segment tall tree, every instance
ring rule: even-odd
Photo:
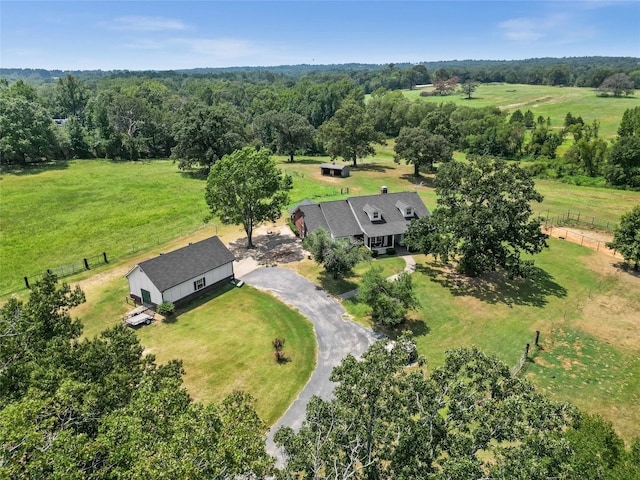
[[[27,303],[12,299],[0,310],[0,471],[1,478],[256,478],[271,474],[273,461],[265,451],[265,425],[256,415],[251,397],[241,393],[234,393],[219,405],[194,403],[182,385],[183,366],[177,361],[157,366],[152,355],[146,355],[134,332],[121,324],[95,338],[79,340],[81,324],[69,316],[69,309],[85,300],[80,289],[71,290],[67,285],[58,286],[54,275],[47,275],[34,285]]]
[[[633,107],[625,110],[622,117],[618,130],[618,135],[622,137],[625,136],[640,136],[640,107]]]
[[[536,393],[527,381],[512,376],[508,367],[495,357],[484,354],[476,349],[448,350],[444,365],[435,369],[427,376],[419,369],[408,370],[404,368],[415,351],[415,343],[402,336],[397,342],[378,341],[358,360],[349,355],[332,373],[331,378],[337,384],[332,401],[323,401],[315,396],[310,402],[301,428],[296,432],[289,428],[282,428],[275,435],[275,442],[282,446],[287,462],[285,472],[295,478],[349,478],[362,479],[395,478],[429,479],[440,478],[485,478],[494,464],[494,456],[504,448],[518,449],[527,438],[548,442],[574,422],[577,412],[567,404],[557,404]],[[567,463],[555,464],[550,469],[554,475],[561,475],[570,470]],[[508,472],[503,478],[511,478]]]
[[[257,119],[256,123],[261,126],[261,135],[264,147],[270,147],[272,143],[276,153],[285,154],[289,155],[289,162],[293,162],[296,151],[305,148],[312,144],[315,133],[315,130],[305,117],[294,112],[288,111],[271,111],[262,115]]]
[[[471,100],[473,94],[477,88],[479,84],[477,82],[470,80],[466,80],[460,85],[460,89],[463,94],[467,96],[467,99]]]
[[[256,150],[249,146],[225,156],[213,165],[209,174],[205,194],[205,198],[212,214],[218,217],[225,224],[241,224],[247,235],[247,248],[253,248],[252,236],[254,228],[266,221],[274,221],[280,217],[283,209],[289,201],[288,191],[292,188],[292,179],[280,171],[266,149]]]
[[[316,262],[323,265],[326,271],[332,274],[334,279],[351,271],[356,264],[368,257],[368,251],[359,243],[350,238],[344,238],[332,239],[329,233],[324,229],[320,228],[305,237],[303,241],[303,245],[311,254]]]
[[[59,78],[55,88],[55,102],[57,109],[57,113],[65,118],[72,117],[77,117],[81,122],[84,116],[84,112],[88,99],[88,94],[85,85],[77,78],[70,74],[63,78]]]
[[[47,160],[52,158],[58,142],[54,133],[54,125],[51,117],[39,103],[27,99],[20,95],[0,94],[0,163],[5,164],[19,164],[24,165],[29,162]]]
[[[420,174],[420,169],[432,170],[434,163],[447,162],[453,159],[453,153],[449,143],[442,135],[433,134],[421,127],[405,127],[401,129],[394,146],[395,155],[394,160],[398,164],[403,158],[407,164],[414,164],[414,176],[418,177]]]
[[[326,149],[333,159],[341,157],[346,161],[351,161],[354,167],[357,167],[357,159],[364,158],[375,153],[372,143],[385,144],[384,135],[376,131],[371,123],[366,118],[365,109],[352,100],[348,99],[344,101],[340,109],[336,111],[334,116],[320,126],[320,134]]]
[[[636,206],[633,210],[622,215],[620,220],[620,224],[615,228],[613,241],[607,243],[607,247],[615,249],[621,253],[627,261],[633,261],[635,264],[633,269],[638,270],[640,262],[640,206]]]
[[[628,75],[624,73],[617,73],[608,77],[607,77],[597,89],[603,95],[613,94],[614,97],[619,97],[623,95],[631,95],[634,91],[634,83]]]
[[[516,165],[500,160],[483,157],[472,158],[466,163],[455,161],[444,164],[439,171],[436,180],[437,206],[432,215],[412,222],[408,227],[405,244],[424,253],[433,254],[444,260],[455,259],[461,272],[473,276],[502,267],[512,276],[528,276],[534,261],[521,259],[521,253],[538,254],[546,245],[546,236],[540,230],[539,220],[532,218],[531,201],[542,202],[542,197],[535,189],[531,175]]]
[[[635,188],[640,187],[640,135],[635,135],[631,136],[622,136],[618,138],[608,150],[607,160],[607,164],[604,169],[604,175],[609,184],[616,186],[629,186]]]
[[[192,104],[185,107],[180,120],[175,127],[174,135],[177,143],[172,152],[171,157],[179,161],[179,168],[185,169],[198,165],[208,172],[212,165],[222,158],[245,146],[247,142],[247,135],[243,119],[236,108],[228,104],[215,105],[207,107],[199,104]]]

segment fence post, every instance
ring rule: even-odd
[[[25,284],[27,289],[30,289],[29,280],[28,282],[28,278],[26,275],[24,278]]]
[[[102,253],[104,260],[105,263],[109,263],[108,261],[106,252],[103,252],[103,255]],[[216,226],[216,231],[217,229],[217,224]]]
[[[530,345],[531,344],[527,343],[525,349],[524,357],[525,359],[529,357],[528,356]]]
[[[577,220],[578,224],[580,221],[580,217],[581,213],[579,211],[578,213]]]
[[[538,330],[536,330],[535,345],[538,346],[539,344],[540,331]]]
[[[84,258],[83,261],[84,261],[84,265],[86,270],[90,270],[90,268],[88,262],[86,258]]]

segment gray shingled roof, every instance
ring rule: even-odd
[[[350,167],[348,165],[330,164],[326,163],[319,166],[322,168],[326,168],[336,170],[343,170],[346,166],[346,168]]]
[[[416,192],[398,192],[396,193],[379,194],[366,196],[352,197],[348,199],[352,208],[354,215],[362,230],[368,237],[397,234],[405,232],[408,224],[413,218],[420,218],[430,215],[428,210]],[[364,208],[368,208],[372,207],[382,212],[382,220],[371,221]],[[398,203],[413,207],[414,211],[414,217],[405,217],[398,207]]]
[[[344,200],[325,202],[313,205],[300,205],[308,232],[312,232],[318,228],[326,228],[335,238],[361,235],[365,233],[369,237],[404,233],[410,220],[430,215],[428,210],[416,192],[399,192],[392,193],[353,197]],[[370,221],[367,211],[381,211],[381,220]],[[399,207],[404,210],[408,205],[414,208],[414,216],[405,218]]]
[[[308,233],[310,233],[319,228],[323,228],[329,232],[329,227],[325,219],[319,204],[308,204],[306,205],[300,205],[299,208],[302,213],[304,220],[304,224]]]
[[[325,202],[320,204],[323,213],[331,233],[334,238],[349,237],[351,236],[362,235],[362,230],[355,219],[351,211],[349,204],[349,199],[344,200]]]
[[[216,235],[199,242],[190,244],[182,248],[139,263],[138,266],[161,292],[233,261],[235,257],[220,240]]]
[[[309,205],[316,205],[317,203],[309,199],[305,199],[288,210],[288,214],[293,214],[300,206]]]

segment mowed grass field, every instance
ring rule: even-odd
[[[114,162],[106,160],[76,160],[32,171],[1,173],[0,178],[0,210],[2,217],[2,228],[0,234],[0,250],[1,262],[0,295],[24,288],[23,276],[30,276],[106,252],[108,257],[113,259],[162,244],[200,227],[207,210],[203,194],[205,182],[181,173],[172,161],[158,160],[150,162]]]
[[[255,396],[257,413],[269,424],[274,423],[286,410],[306,383],[315,366],[317,354],[315,338],[311,322],[270,295],[246,285],[241,288],[225,287],[192,303],[167,320],[160,319],[150,325],[136,328],[136,332],[146,352],[155,355],[158,362],[163,363],[173,359],[181,359],[185,370],[184,385],[195,400],[207,403],[220,401],[229,394],[240,389]],[[105,282],[89,282],[85,289],[87,302],[73,310],[72,314],[83,321],[85,336],[92,337],[102,331],[121,322],[122,315],[130,308],[123,300],[128,291],[127,281],[117,274]],[[285,339],[284,352],[288,362],[276,363],[271,342],[276,337]]]
[[[640,106],[640,95],[618,98],[598,96],[593,88],[576,87],[540,86],[518,84],[480,84],[470,100],[463,95],[456,94],[447,96],[420,97],[421,90],[404,91],[405,96],[410,99],[419,99],[432,102],[453,102],[457,104],[475,107],[496,106],[509,113],[519,109],[524,113],[530,109],[536,118],[541,115],[546,121],[548,116],[551,120],[551,126],[559,128],[563,126],[566,114],[570,112],[574,117],[581,116],[586,123],[590,124],[594,120],[598,120],[600,124],[600,134],[603,138],[608,139],[615,136],[622,116],[626,109]]]
[[[456,275],[449,266],[440,264],[430,257],[415,254],[417,269],[412,278],[421,307],[410,314],[410,320],[402,327],[412,331],[420,352],[426,357],[431,368],[442,364],[446,350],[455,347],[476,345],[486,352],[494,353],[509,365],[515,365],[524,352],[526,343],[531,343],[530,361],[525,364],[525,374],[543,391],[555,399],[571,402],[588,412],[596,412],[613,422],[618,432],[627,440],[640,436],[640,276],[625,272],[616,266],[618,260],[578,245],[549,238],[550,247],[534,258],[539,273],[534,281],[511,281],[499,274],[487,274],[476,280]],[[346,309],[359,321],[366,325],[371,325],[367,307],[356,299],[343,301]],[[535,330],[541,331],[540,348],[534,348]]]

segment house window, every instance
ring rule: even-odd
[[[413,209],[411,207],[407,207],[405,211],[405,215],[406,217],[413,216]]]
[[[378,211],[374,211],[371,216],[372,220],[378,220],[380,216],[379,217],[379,213]]]
[[[372,237],[370,240],[370,244],[371,248],[379,248],[384,247],[384,243],[385,237],[383,236],[375,236],[377,237]]]
[[[202,289],[206,286],[206,282],[204,277],[194,281],[194,290],[197,291]]]

